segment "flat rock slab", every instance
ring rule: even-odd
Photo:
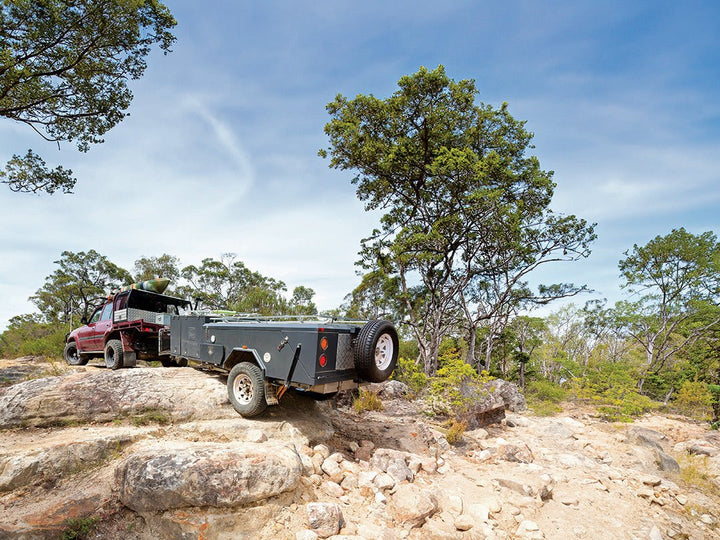
[[[64,426],[93,421],[103,422],[127,416],[150,412],[163,414],[173,421],[196,419],[229,417],[236,414],[229,404],[225,383],[219,378],[188,368],[141,368],[112,371],[102,368],[88,368],[66,375],[32,380],[0,389],[0,429],[23,427]]]
[[[116,470],[116,481],[119,487],[121,503],[139,513],[162,511],[190,507],[230,507],[239,506],[265,499],[293,489],[298,485],[302,472],[302,462],[294,448],[266,443],[189,443],[182,441],[169,441],[157,444],[136,451],[120,464]]]

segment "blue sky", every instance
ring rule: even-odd
[[[12,315],[33,311],[27,298],[43,284],[63,250],[97,250],[128,270],[139,257],[172,253],[185,265],[232,251],[251,269],[285,281],[290,289],[301,284],[314,288],[319,308],[335,308],[358,282],[354,265],[360,240],[374,227],[378,216],[365,213],[350,183],[351,173],[332,170],[315,153],[327,143],[322,127],[329,119],[324,107],[336,94],[390,96],[400,76],[443,63],[450,78],[475,78],[481,101],[497,106],[506,100],[514,117],[527,120],[543,169],[554,170],[557,186],[553,209],[597,222],[598,237],[589,260],[547,268],[536,280],[584,283],[612,301],[621,298],[617,266],[623,251],[682,225],[692,232],[720,231],[720,39],[717,34],[720,6],[717,2],[375,2],[203,2],[167,1],[178,21],[173,54],[153,54],[144,78],[131,84],[135,97],[128,117],[85,155],[66,143],[58,147],[44,143],[27,127],[0,120],[0,162],[31,147],[50,163],[72,168],[79,179],[74,195],[39,196],[14,194],[0,185],[0,329]]]

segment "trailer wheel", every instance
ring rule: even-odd
[[[111,369],[114,370],[120,369],[123,365],[123,353],[122,342],[119,340],[113,339],[115,340],[109,340],[106,345],[104,351],[104,358],[106,366]]]
[[[397,361],[399,345],[398,334],[392,323],[382,320],[375,320],[367,323],[361,330],[355,342],[354,353],[355,366],[362,379],[371,382],[382,382],[388,379],[394,370]]]
[[[63,352],[63,356],[67,364],[76,366],[77,365],[85,365],[88,361],[88,357],[85,355],[81,355],[78,350],[77,345],[74,341],[69,341],[66,345]]]
[[[265,397],[265,384],[264,377],[259,367],[248,362],[241,362],[233,367],[229,374],[227,383],[229,398],[233,406],[238,413],[244,417],[252,417],[261,414],[267,407],[267,403]]]

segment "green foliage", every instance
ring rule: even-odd
[[[450,424],[445,434],[446,439],[450,445],[455,445],[462,441],[462,437],[465,432],[467,428],[467,423],[453,419],[450,422]]]
[[[439,360],[439,368],[435,376],[430,379],[429,398],[436,400],[448,408],[450,414],[457,417],[466,412],[468,408],[482,393],[483,385],[493,379],[486,373],[478,374],[475,369],[464,361],[457,350],[451,349],[441,356]]]
[[[538,416],[549,416],[561,412],[563,408],[558,404],[566,399],[567,391],[560,385],[547,380],[538,379],[528,383],[525,391],[528,407]]]
[[[326,108],[332,119],[324,126],[331,145],[318,153],[330,159],[330,167],[356,171],[357,195],[369,210],[382,208],[381,228],[362,241],[362,267],[383,277],[373,285],[375,292],[390,279],[396,284],[393,300],[417,338],[426,373],[433,374],[437,368],[438,348],[450,325],[464,316],[468,332],[490,317],[499,322],[518,306],[573,294],[582,289],[571,284],[549,285],[532,293],[523,277],[545,262],[587,257],[594,235],[593,226],[574,216],[555,216],[549,208],[554,188],[551,172],[541,170],[538,159],[531,155],[533,134],[525,129],[525,122],[514,119],[505,103],[498,108],[476,101],[478,93],[473,80],[454,81],[447,76],[443,65],[431,70],[421,67],[417,73],[400,78],[397,91],[385,100],[362,94],[351,100],[339,94]]]
[[[359,413],[366,411],[378,411],[383,410],[383,405],[377,394],[368,389],[360,388],[358,396],[353,401],[353,407],[356,412]]]
[[[162,277],[170,280],[170,285],[163,294],[173,295],[173,289],[177,286],[180,277],[179,262],[177,257],[167,254],[163,254],[159,256],[146,257],[144,256],[135,261],[133,282],[139,282]]]
[[[593,397],[597,404],[597,408],[606,420],[610,421],[631,422],[633,418],[659,408],[659,404],[648,397],[640,394],[634,390],[618,389],[608,389],[600,395]]]
[[[696,381],[685,381],[681,387],[673,404],[682,414],[695,418],[703,420],[709,420],[712,416],[712,406],[714,401],[714,397],[707,383]]]
[[[396,367],[391,377],[394,380],[400,381],[408,386],[414,395],[422,394],[428,385],[428,378],[420,366],[416,361],[410,360],[400,356],[397,362]]]
[[[103,142],[102,136],[124,118],[133,96],[127,85],[128,80],[140,78],[146,69],[146,58],[153,46],[158,45],[166,54],[175,39],[170,30],[177,24],[166,6],[155,0],[76,0],[38,0],[34,1],[2,1],[0,8],[0,116],[28,125],[47,141],[74,141],[80,151],[87,151],[90,145]],[[75,183],[70,171],[60,167],[48,171],[43,160],[29,150],[25,157],[14,156],[5,171],[0,174],[0,182],[8,184],[13,191],[32,192],[44,191],[51,193],[59,189],[70,193]]]
[[[642,294],[637,301],[619,302],[614,311],[616,323],[628,336],[642,346],[646,352],[644,373],[651,372],[657,373],[673,360],[675,355],[720,325],[720,244],[712,231],[696,235],[679,228],[664,236],[657,236],[644,246],[634,245],[632,251],[625,252],[626,258],[619,262],[620,271],[625,280],[624,287],[633,293]]]
[[[144,412],[140,415],[134,416],[131,419],[131,423],[136,426],[143,426],[152,424],[169,425],[172,421],[165,411],[159,410],[149,410]]]
[[[90,537],[95,530],[96,529],[98,520],[94,517],[86,517],[84,518],[70,518],[65,521],[64,528],[62,532],[62,540],[82,540]]]
[[[13,155],[7,164],[4,170],[0,170],[0,183],[6,183],[12,192],[29,192],[33,193],[44,192],[51,194],[59,190],[65,193],[71,193],[76,181],[72,174],[72,170],[59,166],[54,169],[48,169],[45,161],[31,150],[28,150],[25,156]]]
[[[88,317],[93,307],[103,300],[111,290],[132,282],[132,276],[125,270],[119,267],[94,250],[86,252],[77,252],[63,251],[60,260],[54,261],[59,267],[45,279],[45,284],[30,298],[48,321],[61,320],[70,315],[77,323],[82,316]]]
[[[42,321],[40,316],[36,314],[18,315],[10,319],[8,327],[0,336],[0,358],[11,358],[23,356],[42,356],[52,358],[59,358],[64,348],[67,327],[57,322],[46,323]]]
[[[202,306],[208,309],[225,310],[248,313],[258,313],[264,315],[283,314],[288,309],[287,302],[282,295],[286,290],[285,284],[281,281],[266,277],[250,270],[240,261],[235,260],[237,255],[230,253],[222,254],[220,261],[209,258],[204,259],[199,267],[192,265],[182,268],[181,275],[191,284],[178,288],[179,294],[187,298],[200,298]],[[311,288],[305,290],[312,292]]]

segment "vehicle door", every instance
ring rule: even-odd
[[[94,350],[104,350],[105,340],[105,335],[112,329],[113,321],[113,304],[111,300],[103,306],[99,321],[95,325],[93,335],[94,336],[93,341]]]
[[[82,327],[78,329],[78,347],[80,351],[87,352],[95,352],[99,349],[96,349],[96,326],[100,319],[104,306],[98,306],[92,314],[88,322]]]

